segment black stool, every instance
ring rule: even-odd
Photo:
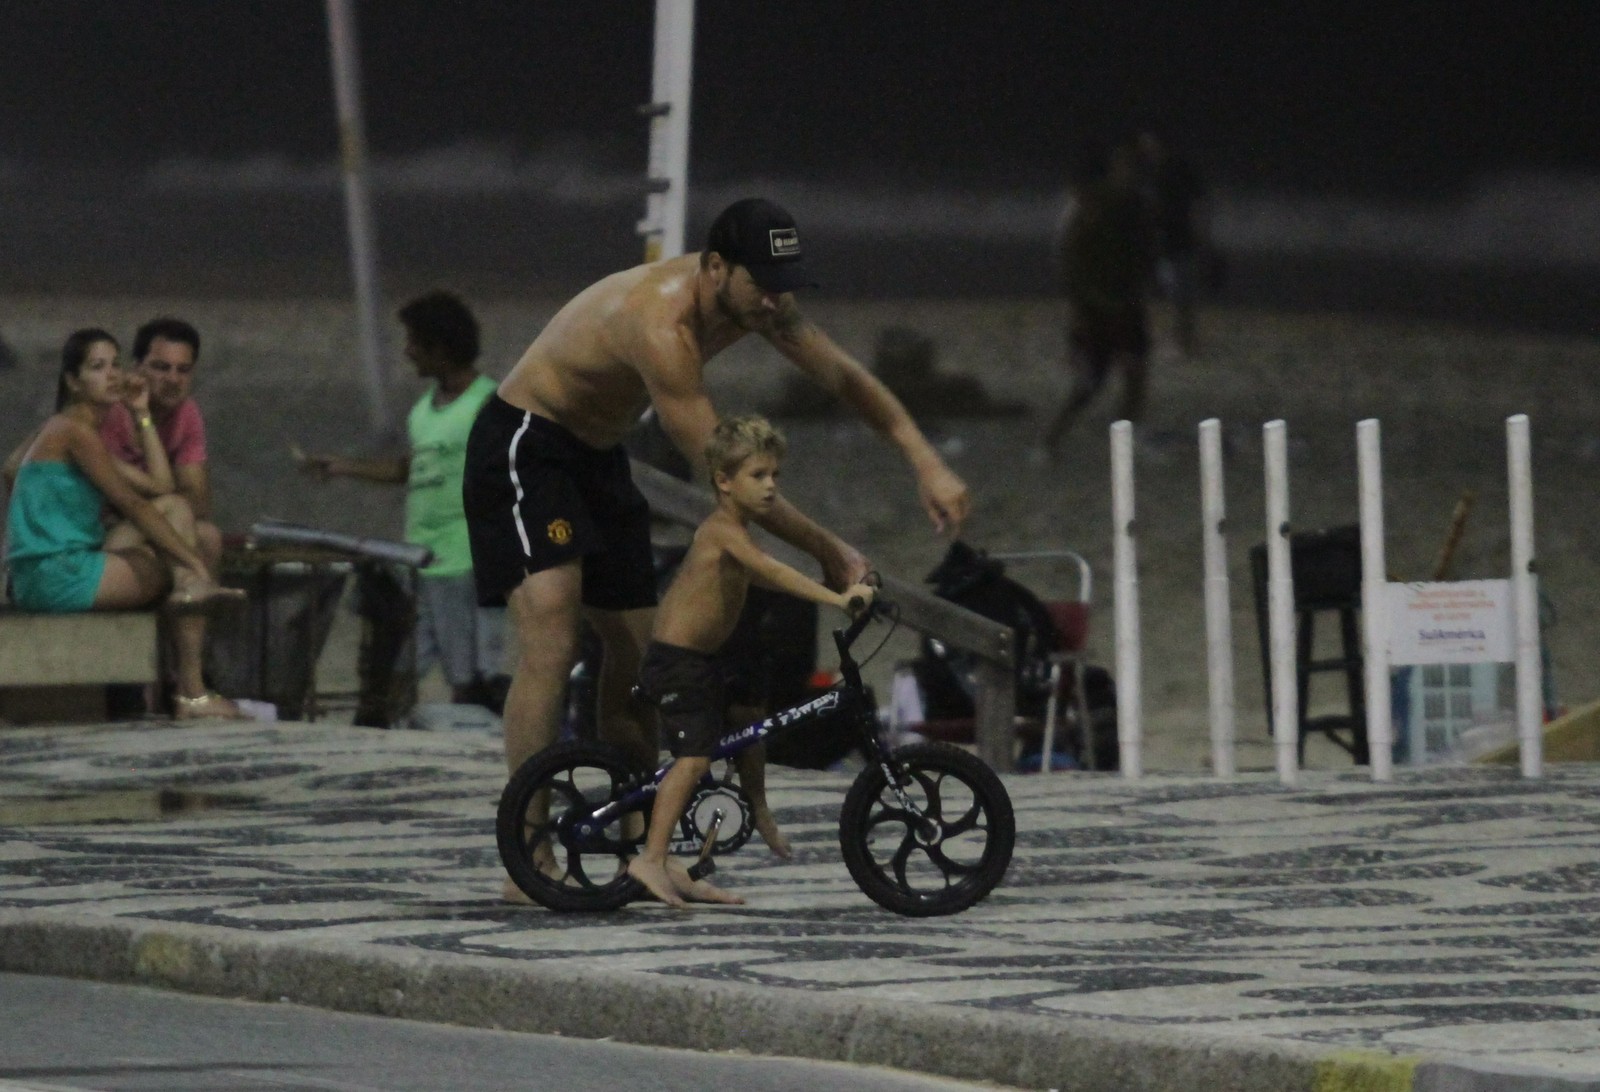
[[[1364,665],[1357,616],[1360,606],[1362,570],[1359,526],[1290,533],[1290,556],[1297,627],[1296,658],[1297,704],[1300,729],[1296,748],[1303,763],[1306,736],[1318,731],[1351,755],[1356,765],[1369,763],[1364,690]],[[1269,730],[1272,726],[1271,663],[1267,545],[1261,542],[1250,550]],[[1346,713],[1307,718],[1310,675],[1328,671],[1344,672],[1348,707]],[[1338,612],[1342,655],[1324,659],[1313,659],[1316,615],[1321,612]]]

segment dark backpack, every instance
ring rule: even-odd
[[[1050,654],[1058,648],[1058,638],[1045,605],[1028,589],[1005,575],[1004,564],[960,541],[952,543],[941,563],[924,578],[935,594],[1012,628],[1015,635],[1013,655],[1017,715],[1042,718],[1049,695]],[[913,668],[922,693],[926,719],[935,720],[967,718],[974,715],[976,655],[948,647],[934,638],[924,638]]]

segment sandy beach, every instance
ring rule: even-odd
[[[1454,578],[1500,577],[1509,569],[1504,418],[1526,412],[1533,429],[1537,553],[1543,585],[1558,615],[1546,634],[1561,704],[1579,705],[1600,693],[1600,672],[1593,666],[1597,557],[1583,528],[1596,524],[1594,477],[1600,470],[1600,409],[1592,378],[1600,364],[1600,344],[1583,337],[1512,333],[1364,316],[1216,309],[1205,315],[1203,353],[1189,361],[1160,349],[1153,370],[1150,419],[1142,429],[1137,471],[1147,769],[1196,769],[1208,760],[1196,424],[1211,415],[1224,421],[1241,765],[1270,765],[1248,551],[1263,538],[1261,424],[1276,417],[1288,421],[1291,459],[1291,522],[1297,530],[1336,526],[1357,520],[1354,422],[1370,416],[1382,421],[1390,574],[1397,579],[1428,579],[1457,502],[1470,489],[1477,499],[1456,559]],[[73,327],[101,324],[129,341],[136,324],[157,313],[177,313],[198,324],[206,341],[197,392],[208,415],[219,522],[239,531],[261,515],[379,536],[399,534],[401,493],[342,481],[314,487],[293,473],[288,448],[373,450],[350,305],[338,300],[88,297],[53,295],[0,297],[0,330],[18,364],[0,373],[0,442],[7,450],[49,411],[60,342]],[[1054,462],[1028,458],[1043,420],[1065,389],[1059,304],[1042,299],[847,303],[822,298],[807,309],[843,346],[867,361],[884,327],[908,326],[933,340],[940,372],[970,375],[995,399],[1022,401],[1029,412],[1013,417],[928,416],[922,423],[976,495],[968,541],[991,550],[1071,548],[1089,558],[1095,577],[1092,657],[1112,664],[1108,426],[1113,397],[1092,409]],[[780,419],[792,441],[784,488],[798,504],[866,550],[889,573],[920,580],[944,551],[917,507],[908,473],[886,446],[848,417],[834,414]],[[768,347],[751,343],[724,354],[707,373],[720,409],[771,412],[782,407],[790,371]],[[484,326],[484,370],[502,375],[553,311],[556,300],[474,299]],[[1071,591],[1068,571],[1040,563],[1013,573],[1046,597]],[[421,389],[393,352],[389,407],[396,422]],[[899,633],[871,666],[881,684],[916,643]],[[331,674],[354,657],[342,623],[325,659]],[[1336,750],[1313,745],[1308,763],[1348,762]]]

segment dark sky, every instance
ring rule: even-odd
[[[1058,180],[1076,141],[1154,126],[1190,148],[1219,180],[1236,186],[1423,196],[1445,194],[1504,170],[1600,172],[1599,79],[1600,4],[1589,2],[1261,0],[951,0],[699,0],[692,155],[696,177],[770,176],[1033,185]],[[172,155],[236,156],[270,152],[325,158],[334,134],[323,3],[306,0],[0,0],[0,160],[136,165]],[[648,94],[653,4],[636,0],[370,0],[358,4],[371,143],[380,156],[480,139],[530,151],[571,136],[620,166],[643,163],[646,128],[634,109]]]

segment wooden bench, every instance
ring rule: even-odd
[[[58,613],[33,613],[0,606],[0,720],[15,724],[43,722],[92,722],[106,719],[105,685],[119,683],[146,684],[158,679],[159,644],[156,613],[149,611]]]

